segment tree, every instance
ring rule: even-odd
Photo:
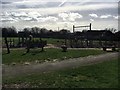
[[[31,29],[31,33],[34,37],[38,37],[40,32],[40,28],[38,27],[32,27]]]
[[[41,28],[40,31],[40,33],[45,33],[49,31],[45,28]]]
[[[7,32],[7,37],[13,37],[17,36],[17,32],[15,27],[11,26],[13,27],[3,27],[7,29],[6,30],[2,30],[2,37],[6,37],[5,36]]]
[[[8,29],[8,35],[9,37],[13,37],[17,36],[17,32],[15,27],[13,26],[11,27],[6,28]]]
[[[27,52],[26,52],[27,54],[30,50],[31,43],[33,36],[31,35],[29,35],[29,40],[27,42]]]
[[[26,41],[28,36],[29,36],[30,32],[30,28],[25,28],[23,29],[24,35],[25,38],[26,36]]]
[[[8,33],[8,29],[6,28],[2,28],[2,30],[5,36],[4,37],[5,43],[7,48],[7,52],[9,55],[10,51],[7,39]]]
[[[61,33],[64,38],[65,40],[65,46],[67,43],[67,34],[71,32],[70,31],[66,29],[62,29],[61,31],[60,29],[60,35]]]
[[[105,28],[105,30],[110,31],[113,33],[115,33],[117,30],[114,28]]]

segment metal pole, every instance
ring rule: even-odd
[[[73,32],[74,34],[75,27],[73,24]]]
[[[90,24],[90,32],[91,30],[91,22]]]

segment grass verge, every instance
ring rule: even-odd
[[[21,88],[37,88],[35,87],[42,88],[117,88],[118,86],[118,61],[116,58],[115,60],[107,61],[106,61],[102,63],[97,64],[88,66],[77,67],[70,69],[66,69],[58,71],[49,72],[45,73],[40,73],[28,75],[24,75],[17,77],[13,78],[9,77],[3,77],[3,85],[4,87]]]
[[[27,51],[25,49],[15,50],[17,49],[12,49],[10,54],[6,54],[4,49],[3,51],[3,55],[2,53],[3,61],[2,60],[3,64],[9,64],[13,62],[18,63],[29,62],[36,61],[36,60],[40,62],[40,63],[43,62],[47,61],[51,61],[55,59],[60,60],[62,60],[70,58],[74,58],[83,57],[91,55],[96,55],[105,53],[104,51],[100,50],[69,50],[66,52],[62,52],[62,50],[60,49],[47,48],[46,50],[45,48],[45,52],[40,52],[40,49],[34,49],[29,52],[30,53],[24,54],[26,53],[23,53]]]

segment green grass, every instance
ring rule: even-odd
[[[29,75],[25,75],[19,76],[12,78],[14,77],[3,77],[3,86],[6,85],[11,86],[15,84],[21,86],[19,87],[23,87],[25,86],[31,88],[31,87],[48,88],[117,88],[118,86],[118,61],[117,59],[115,60],[107,61],[105,62],[93,65],[78,67],[70,69],[61,70],[59,71],[55,71],[44,73],[38,73]]]
[[[2,62],[5,64],[8,64],[13,62],[20,63],[28,61],[29,62],[39,60],[40,62],[44,62],[45,60],[52,61],[53,59],[64,60],[66,57],[66,59],[69,58],[74,58],[83,57],[91,55],[96,55],[105,53],[104,51],[100,50],[69,50],[66,52],[62,52],[62,49],[56,49],[50,48],[52,49],[48,48],[50,49],[45,49],[45,52],[40,52],[40,49],[32,49],[29,53],[25,54],[26,50],[25,49],[21,49],[17,50],[16,49],[12,49],[10,54],[6,54],[6,52],[7,51],[3,50],[3,56],[2,54],[3,60]]]
[[[59,45],[63,43],[61,42],[64,42],[64,39],[59,39],[47,38],[42,38],[42,40],[47,40],[47,44]],[[14,43],[17,44],[18,44],[18,38],[17,37],[13,37],[13,38],[11,38],[12,41],[14,39]],[[5,40],[4,42],[4,38],[2,38],[3,44],[4,44]],[[34,40],[39,40],[39,38],[34,38]],[[10,36],[9,38],[8,36],[8,41],[10,41]]]
[[[47,40],[47,43],[50,44],[57,45],[61,45],[62,43],[63,41],[64,43],[64,39],[58,39],[48,38],[44,38],[41,40]]]

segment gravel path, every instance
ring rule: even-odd
[[[113,52],[105,54],[95,56],[91,56],[78,58],[70,59],[62,61],[50,62],[46,62],[41,64],[37,64],[23,65],[13,65],[15,66],[8,65],[10,66],[6,65],[3,65],[2,72],[3,72],[3,76],[14,76],[26,74],[36,73],[45,72],[56,70],[58,70],[66,68],[71,68],[79,66],[83,66],[88,65],[99,63],[104,61],[108,61],[114,58],[118,58],[118,52]]]

